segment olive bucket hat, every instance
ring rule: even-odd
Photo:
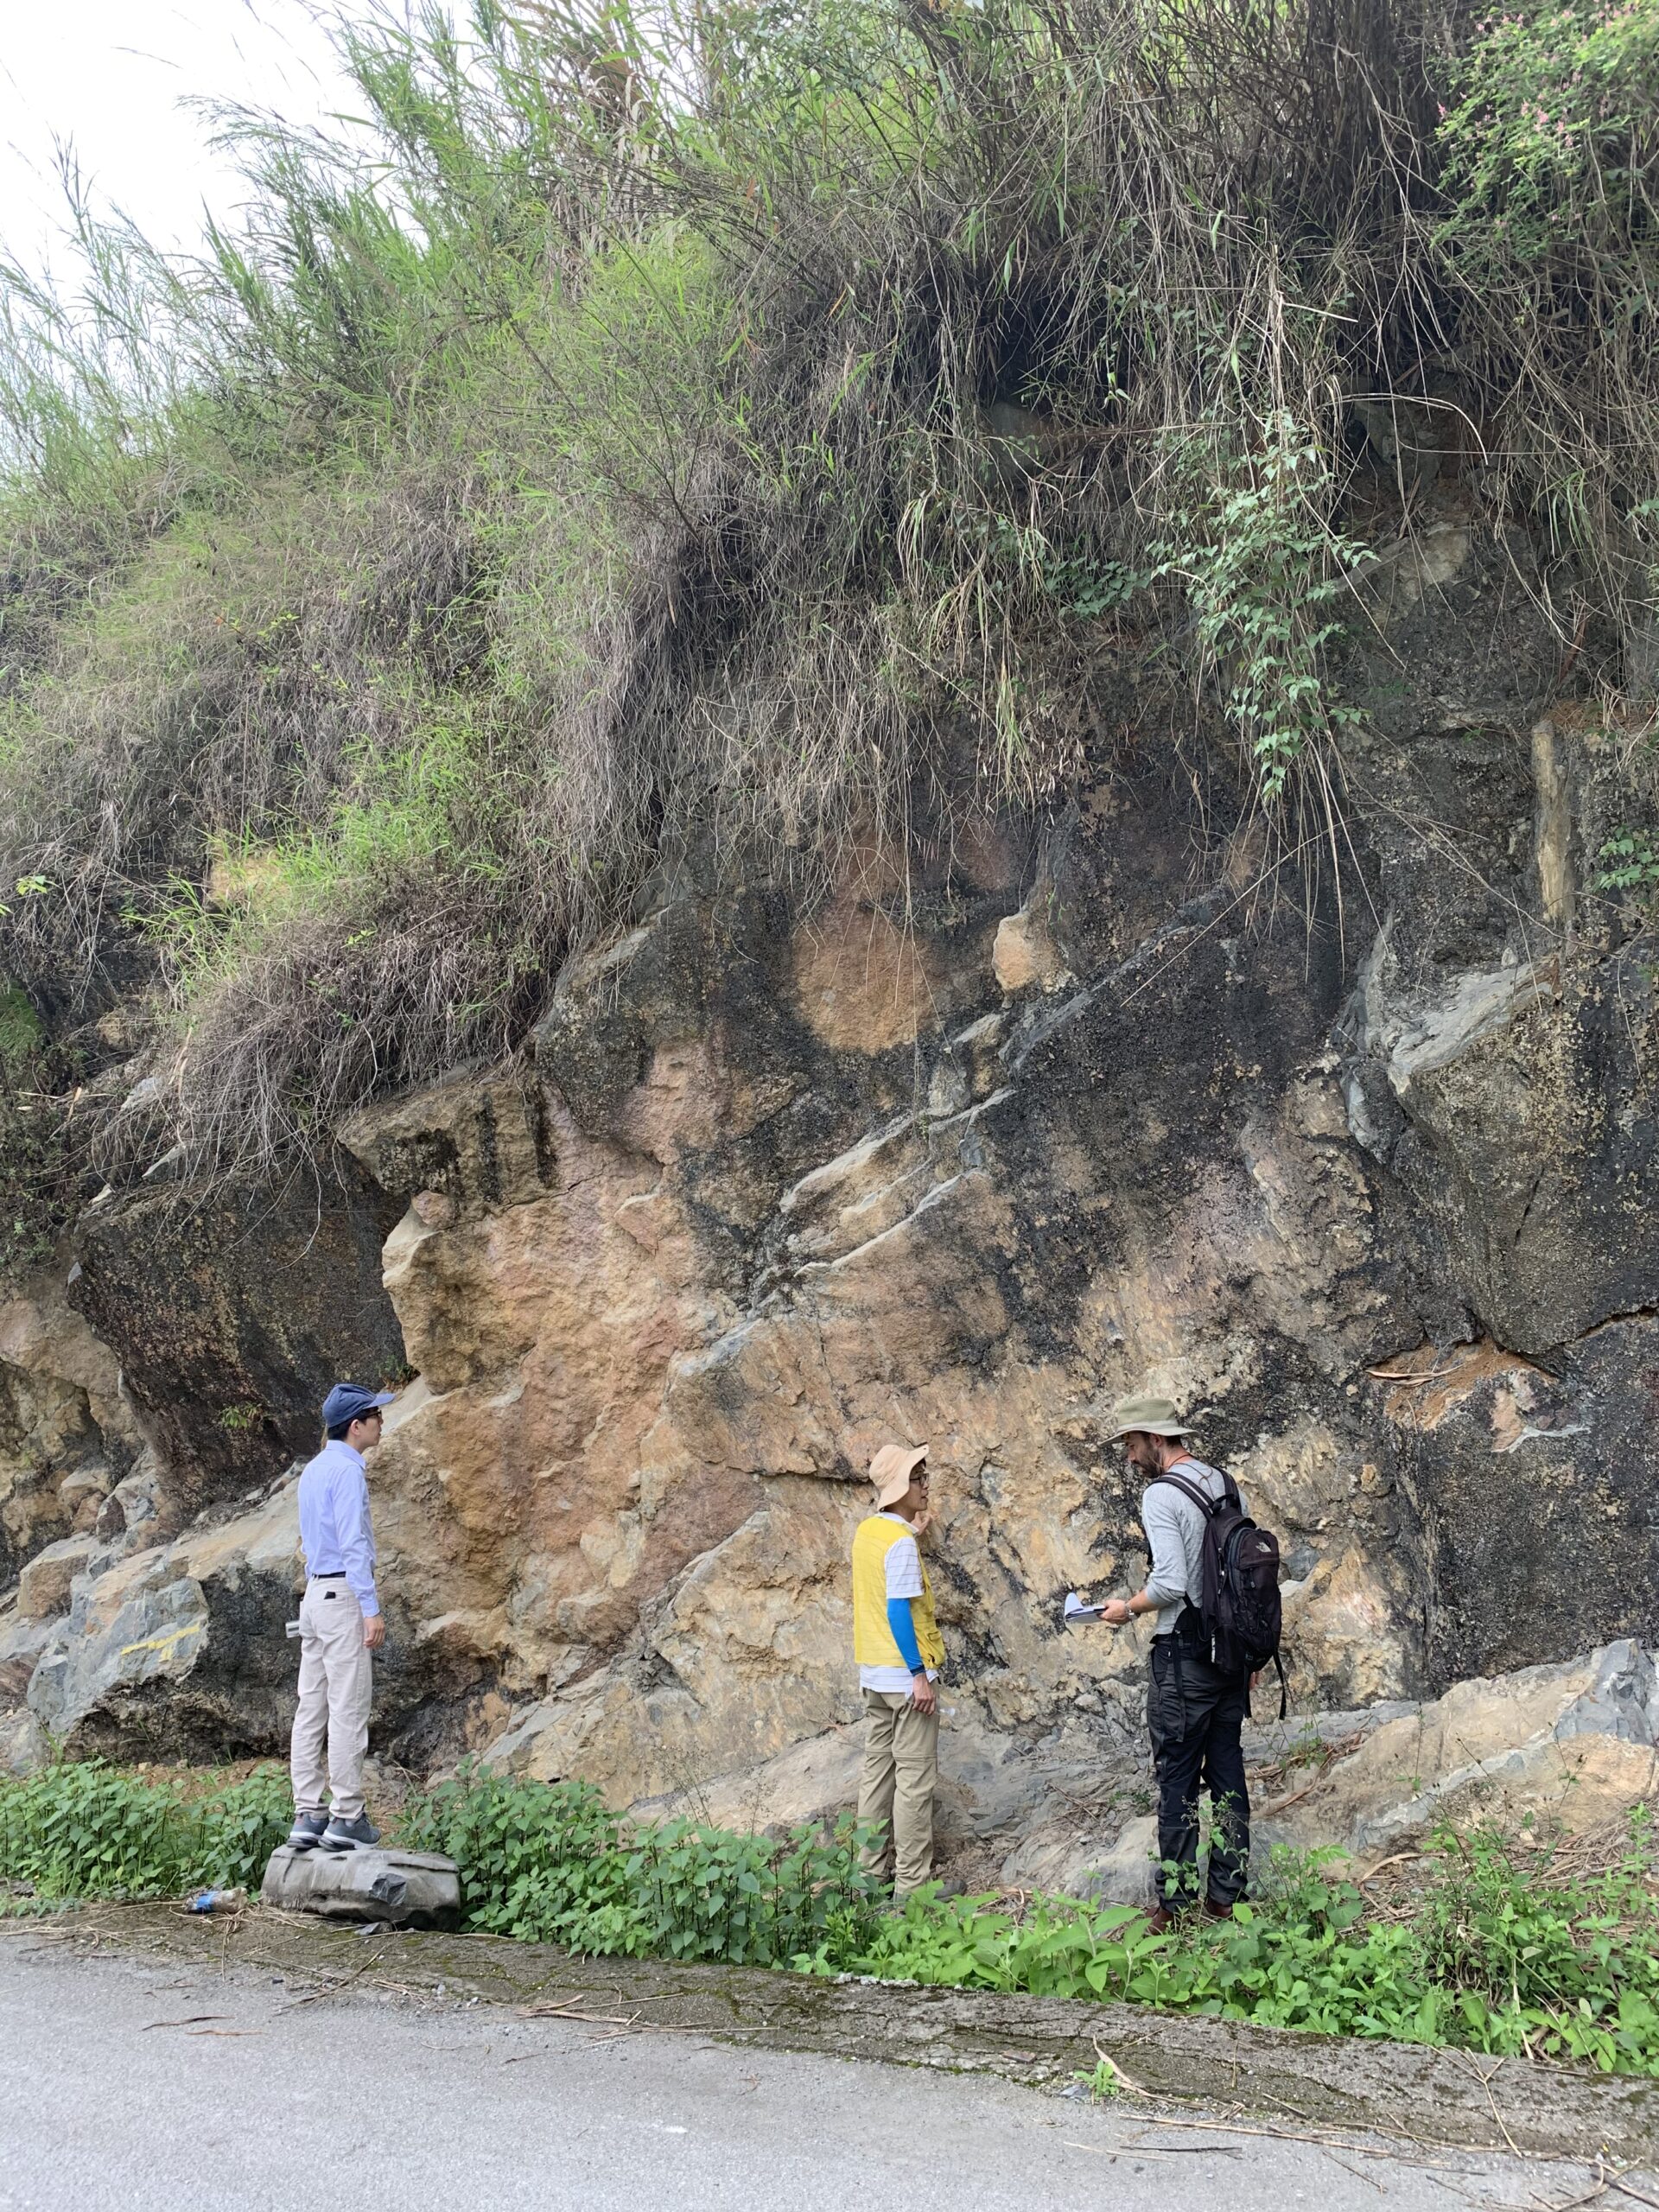
[[[1152,1396],[1133,1396],[1119,1402],[1111,1416],[1112,1427],[1105,1441],[1115,1442],[1134,1431],[1170,1439],[1189,1437],[1192,1433],[1171,1401]]]

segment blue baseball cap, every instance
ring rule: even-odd
[[[322,1425],[326,1431],[344,1427],[371,1411],[383,1408],[393,1402],[396,1393],[376,1393],[359,1384],[346,1382],[333,1386],[325,1400],[321,1411]]]

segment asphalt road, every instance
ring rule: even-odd
[[[314,2202],[357,2212],[505,2211],[522,2207],[663,2212],[755,2207],[768,2212],[1047,2212],[1065,2204],[1230,2212],[1328,2212],[1334,2206],[1414,2212],[1565,2205],[1594,2183],[1582,2168],[1446,2153],[1421,2161],[1243,2134],[1149,2126],[1116,2107],[1044,2095],[989,2079],[714,2045],[697,2034],[620,2032],[603,2042],[591,2027],[523,2019],[500,2007],[344,1991],[308,2002],[303,1988],[246,1968],[219,1974],[124,1955],[79,1956],[41,1926],[0,1929],[0,2206],[33,2212],[260,2212]]]

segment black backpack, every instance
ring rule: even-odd
[[[1199,1611],[1209,1660],[1219,1671],[1229,1674],[1259,1672],[1271,1662],[1279,1675],[1282,1719],[1287,1708],[1287,1693],[1281,1656],[1281,1607],[1279,1586],[1280,1550],[1275,1535],[1257,1527],[1245,1512],[1237,1486],[1230,1474],[1221,1471],[1224,1491],[1219,1500],[1211,1498],[1198,1486],[1169,1470],[1155,1478],[1174,1487],[1200,1508],[1205,1516]]]

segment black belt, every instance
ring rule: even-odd
[[[346,1570],[313,1573],[308,1579],[315,1580],[346,1579]]]

